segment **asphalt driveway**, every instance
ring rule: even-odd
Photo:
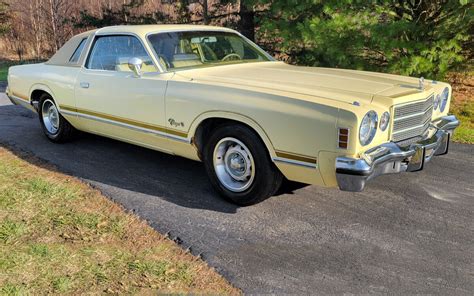
[[[452,144],[450,154],[435,158],[422,172],[380,177],[368,186],[364,193],[349,193],[331,189],[293,184],[288,185],[283,193],[255,206],[242,208],[223,201],[215,194],[206,178],[203,166],[199,163],[107,139],[85,134],[72,143],[57,145],[50,143],[42,134],[36,115],[20,107],[11,105],[4,95],[0,93],[0,144],[14,151],[30,152],[39,158],[55,164],[60,170],[83,179],[99,189],[106,195],[146,220],[161,233],[168,233],[186,248],[190,247],[194,254],[202,254],[204,259],[234,284],[248,293],[334,294],[351,293],[359,294],[374,293],[407,294],[473,295],[474,284],[474,145]]]

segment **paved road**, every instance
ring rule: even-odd
[[[41,132],[36,115],[17,106],[10,105],[4,95],[0,95],[0,141],[3,145],[30,152],[40,158],[55,164],[61,170],[90,182],[109,197],[150,222],[152,226],[162,233],[169,233],[186,248],[190,246],[194,254],[202,253],[204,259],[238,287],[249,293],[339,294],[346,293],[364,294],[368,293],[464,295],[472,294],[474,290],[474,146],[453,144],[449,155],[436,158],[423,172],[381,177],[374,182],[362,193],[350,193],[310,186],[287,186],[285,192],[253,207],[240,208],[222,201],[212,190],[206,178],[203,166],[199,163],[91,135],[84,135],[72,143],[57,145],[48,142]]]

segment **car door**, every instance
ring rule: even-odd
[[[96,36],[88,55],[85,65],[78,75],[75,87],[76,109],[82,125],[87,131],[144,146],[168,152],[165,124],[165,95],[167,84],[170,74],[163,74],[159,73],[151,57],[138,37],[131,35],[112,35]],[[143,62],[141,76],[137,76],[128,68],[128,61],[133,57],[140,58]]]

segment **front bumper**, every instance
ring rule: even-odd
[[[356,158],[340,157],[336,158],[336,176],[339,188],[344,191],[349,191],[358,192],[363,190],[367,181],[384,174],[398,173],[408,171],[410,172],[422,170],[425,163],[431,160],[432,156],[447,154],[449,147],[450,138],[455,128],[459,126],[459,122],[455,116],[445,116],[433,122],[426,132],[417,142],[409,144],[400,144],[389,142],[373,148],[364,153],[361,158]]]

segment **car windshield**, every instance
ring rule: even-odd
[[[165,69],[193,68],[198,67],[213,66],[225,64],[267,61],[271,59],[262,51],[237,34],[230,32],[198,31],[186,31],[184,32],[172,32],[152,34],[148,38],[157,56],[157,58]]]

